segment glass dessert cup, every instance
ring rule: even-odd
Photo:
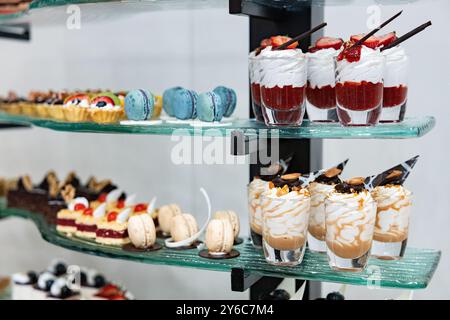
[[[279,266],[295,266],[302,262],[306,246],[306,236],[308,225],[310,204],[310,200],[309,196],[293,198],[276,198],[263,195],[261,199],[263,222],[263,249],[266,260],[269,264]]]
[[[373,241],[371,255],[379,259],[388,260],[397,260],[403,257],[407,245],[409,226],[409,221],[412,204],[412,197],[410,192],[400,186],[376,187],[372,194],[377,204],[377,213]]]
[[[384,87],[383,92],[383,106],[381,114],[380,123],[391,123],[400,122],[404,120],[405,113],[406,111],[408,86],[403,84],[396,87]]]
[[[370,196],[368,201],[348,201],[342,200],[338,201],[334,201],[329,198],[325,201],[326,221],[326,234],[327,254],[330,267],[337,271],[348,271],[359,272],[366,268],[370,253],[372,243],[376,213],[376,204]]]
[[[358,76],[362,80],[356,81],[348,75],[355,72],[349,69],[353,64],[359,62],[349,62],[344,59],[340,61],[336,59],[336,90],[337,112],[340,123],[345,126],[372,126],[378,124],[382,110],[383,100],[383,81],[381,76],[377,83],[369,80],[371,71],[371,68],[384,69],[384,57],[380,55],[379,57],[372,57],[372,64],[366,67]],[[365,76],[367,72],[367,80],[364,80]]]
[[[251,95],[251,99],[253,112],[255,116],[256,121],[264,122],[264,118],[262,114],[261,100],[260,85],[260,76],[259,68],[258,57],[254,57],[254,53],[249,56],[249,75],[251,87],[250,89]]]
[[[250,231],[250,236],[252,244],[255,248],[260,249],[262,248],[262,211],[260,199],[261,195],[268,189],[268,182],[264,181],[260,179],[255,179],[247,186],[248,202],[249,217]]]
[[[266,125],[271,126],[298,126],[302,123],[305,111],[306,92],[307,62],[306,55],[302,54],[295,56],[260,57],[260,65],[261,85],[260,87],[263,117]]]

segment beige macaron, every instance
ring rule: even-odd
[[[240,223],[238,215],[235,212],[231,210],[225,210],[221,211],[217,211],[214,215],[214,219],[225,219],[229,220],[233,228],[234,236],[234,238],[237,238],[239,234],[240,230]]]
[[[195,217],[187,213],[183,213],[185,214],[177,215],[172,218],[170,232],[171,236],[174,242],[178,242],[190,238],[198,232],[198,225],[196,221]]]
[[[228,253],[232,251],[234,240],[234,235],[233,228],[229,220],[225,219],[212,219],[209,223],[207,229],[205,239],[205,243],[207,247],[209,252],[213,254],[216,253]]]
[[[181,210],[179,206],[175,204],[169,204],[171,205],[166,205],[159,208],[158,213],[158,220],[161,231],[166,234],[170,234],[171,225],[172,219],[173,217],[182,214]]]
[[[139,214],[131,217],[128,222],[128,234],[130,239],[132,243],[135,247],[143,249],[151,247],[156,241],[156,231],[155,226],[153,220],[150,215],[146,214]]]

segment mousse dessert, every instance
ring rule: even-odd
[[[95,242],[108,245],[124,245],[130,243],[130,240],[128,236],[128,220],[131,213],[131,209],[127,208],[119,212],[117,211],[111,211],[97,223],[96,237]]]
[[[306,238],[310,209],[310,195],[308,190],[302,187],[302,183],[300,180],[301,175],[297,173],[292,173],[274,179],[269,186],[269,190],[262,195],[261,203],[263,222],[263,247],[266,260],[269,264],[284,266],[293,266],[298,265],[302,261],[306,245]]]
[[[249,74],[251,94],[252,107],[254,115],[256,120],[260,122],[265,122],[262,114],[261,100],[260,83],[261,80],[260,75],[260,68],[258,56],[262,50],[271,45],[270,39],[265,39],[261,41],[260,47],[253,51],[249,55]]]
[[[339,54],[336,64],[336,87],[337,109],[338,117],[341,124],[345,126],[361,126],[376,125],[380,117],[383,99],[383,80],[385,64],[385,58],[377,47],[380,41],[375,37],[371,37],[361,45],[353,46],[361,36],[353,36],[351,40],[345,43],[343,51]]]
[[[326,221],[326,235],[327,253],[330,266],[333,270],[348,271],[361,271],[366,268],[372,243],[376,214],[376,205],[370,193],[366,188],[364,182],[365,178],[354,178],[335,186],[335,190],[328,195],[325,205]]]
[[[326,246],[325,239],[326,235],[325,214],[325,202],[329,194],[334,191],[335,186],[343,181],[338,177],[342,172],[347,161],[346,161],[326,171],[309,184],[308,188],[311,198],[311,204],[308,231],[308,247],[311,251],[320,252],[326,252]]]
[[[338,120],[336,109],[335,76],[335,59],[340,53],[343,43],[342,39],[327,37],[322,37],[316,41],[315,46],[309,49],[308,58],[308,84],[306,90],[307,102],[306,106],[308,114],[308,118],[312,121],[317,122],[337,122]]]
[[[271,45],[262,50],[258,58],[260,69],[260,77],[261,81],[260,85],[262,108],[263,115],[266,125],[275,126],[280,126],[301,125],[305,110],[305,103],[307,76],[307,58],[301,49],[297,49],[298,43],[295,42],[285,49],[279,50],[276,48],[292,39],[288,37],[276,36],[271,38]]]

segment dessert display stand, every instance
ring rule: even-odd
[[[217,260],[210,260],[199,257],[197,249],[185,250],[176,250],[167,248],[157,251],[140,253],[122,250],[121,248],[101,245],[86,241],[67,238],[58,233],[53,225],[48,222],[43,215],[9,208],[2,202],[0,206],[0,218],[14,216],[33,220],[44,239],[54,244],[68,249],[104,257],[162,265],[168,265],[226,272],[231,273],[231,289],[235,291],[244,291],[250,288],[250,299],[267,299],[275,289],[286,287],[286,281],[291,281],[293,289],[289,297],[312,299],[320,296],[320,282],[324,281],[347,284],[409,289],[419,289],[427,287],[438,265],[441,253],[435,250],[407,248],[404,258],[398,261],[370,260],[370,268],[362,272],[337,272],[330,269],[325,255],[311,252],[307,250],[302,264],[295,267],[278,267],[267,264],[261,250],[255,250],[248,239],[235,247],[241,254],[235,259]],[[407,118],[403,123],[381,125],[373,127],[360,127],[348,128],[335,124],[313,125],[306,120],[300,128],[290,128],[270,129],[252,120],[235,120],[230,127],[213,131],[232,136],[232,154],[237,155],[257,153],[260,146],[250,143],[264,131],[268,141],[273,133],[279,137],[279,155],[281,159],[293,156],[288,171],[295,172],[309,172],[320,168],[322,159],[322,143],[320,139],[327,138],[355,138],[359,139],[396,138],[413,138],[422,136],[434,127],[435,121],[433,117]],[[314,13],[318,15],[314,20],[322,20],[320,10],[312,10],[313,1],[229,0],[229,14],[244,15],[249,16],[250,40],[250,51],[259,46],[260,40],[276,34],[299,34],[311,28]],[[179,134],[200,135],[208,134],[208,127],[194,128],[187,125],[164,124],[152,126],[140,126],[102,125],[91,123],[70,123],[8,115],[0,112],[0,129],[5,124],[15,126],[37,126],[59,131],[167,135],[175,131]],[[31,4],[31,10],[49,5],[62,5],[78,1],[47,1],[37,0]],[[250,164],[250,179],[257,175],[262,164]],[[301,48],[306,51],[310,43],[309,39],[301,42]],[[294,9],[286,7],[286,3],[296,5]],[[8,36],[0,28],[0,37]],[[250,118],[255,118],[250,106]],[[79,3],[97,2],[83,0]],[[185,1],[178,0],[173,2],[182,3]],[[175,130],[181,127],[188,130]],[[265,146],[270,149],[270,142]]]

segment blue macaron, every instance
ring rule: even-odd
[[[198,117],[200,120],[208,122],[219,121],[221,120],[224,114],[223,103],[222,105],[221,99],[219,95],[212,91],[210,92],[206,92],[199,95],[198,100],[197,107]]]
[[[218,86],[212,91],[214,92],[220,96],[223,107],[222,107],[224,111],[224,117],[230,117],[234,111],[236,107],[237,101],[237,97],[235,92],[233,89],[222,86]]]
[[[128,93],[125,98],[125,104],[124,106],[127,117],[130,120],[147,120],[151,118],[154,110],[155,98],[152,93],[147,90],[141,89],[137,90],[133,90]]]
[[[176,115],[174,115],[173,106],[173,96],[175,92],[181,90],[185,90],[181,87],[177,86],[178,87],[175,87],[165,90],[163,94],[163,109],[166,113],[168,115],[172,117]]]
[[[181,120],[194,119],[197,117],[197,103],[198,95],[195,91],[186,89],[180,89],[173,92],[170,97],[171,100],[170,105],[171,110],[176,118]]]

